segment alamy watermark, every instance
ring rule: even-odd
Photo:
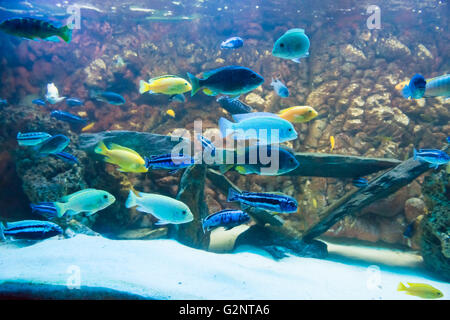
[[[371,5],[367,7],[366,13],[371,15],[367,19],[366,23],[369,30],[377,29],[381,29],[381,9],[377,6],[375,5]]]
[[[81,9],[79,6],[75,5],[71,5],[67,7],[66,11],[69,15],[69,16],[66,22],[70,29],[80,29],[81,27]]]
[[[66,282],[66,285],[69,290],[78,289],[82,288],[81,287],[81,269],[79,266],[75,265],[70,265],[65,272],[69,274],[69,275]]]

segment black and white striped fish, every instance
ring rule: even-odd
[[[0,239],[4,240],[8,237],[13,237],[14,239],[33,240],[43,240],[63,233],[62,228],[56,224],[48,221],[32,220],[22,220],[24,221],[11,222],[7,223],[4,227],[0,222]]]
[[[230,187],[229,191],[227,201],[230,202],[238,201],[245,205],[279,213],[292,213],[297,212],[298,205],[297,201],[293,198],[289,196],[282,194],[260,193],[244,192],[240,193]]]
[[[19,132],[17,135],[17,139],[19,146],[34,146],[38,145],[42,143],[51,137],[53,137],[49,134],[44,132],[35,132],[23,133]]]

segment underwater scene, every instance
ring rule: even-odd
[[[444,0],[322,0],[213,0],[64,1],[56,0],[0,1],[0,287],[0,299],[296,300],[448,300],[450,296],[450,4]],[[262,307],[253,314],[270,312]],[[189,314],[187,307],[178,314]]]

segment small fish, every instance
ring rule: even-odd
[[[75,98],[70,98],[66,99],[67,106],[68,104],[70,107],[79,106],[83,105],[83,101],[79,100],[81,99]]]
[[[290,29],[275,42],[272,53],[273,56],[285,59],[289,59],[297,63],[300,63],[300,59],[309,56],[309,52],[310,42],[308,37],[303,29],[295,28],[297,29]]]
[[[97,100],[108,103],[114,105],[122,105],[126,103],[126,101],[120,94],[112,92],[99,92],[91,91],[91,97],[96,99]]]
[[[156,155],[149,158],[144,156],[145,162],[145,168],[150,169],[169,169],[175,172],[179,170],[193,165],[195,160],[190,156],[179,154],[178,155],[172,154],[166,154],[162,155]]]
[[[135,151],[131,149],[112,143],[108,149],[104,143],[101,141],[95,149],[95,152],[102,155],[106,157],[105,160],[108,163],[114,164],[119,166],[118,171],[123,172],[133,172],[138,173],[147,172],[148,170],[145,166],[145,162],[143,158]]]
[[[79,162],[76,156],[73,155],[65,152],[58,152],[60,153],[51,154],[53,155],[60,159],[70,163],[74,163],[79,164]]]
[[[448,145],[449,143],[450,145],[450,137],[449,135],[446,139]]]
[[[55,83],[49,83],[47,86],[47,92],[45,96],[45,99],[51,104],[55,104],[60,102],[64,100],[65,98],[66,97],[61,97],[59,96],[59,92],[57,88],[54,84]]]
[[[225,230],[229,230],[237,226],[247,222],[250,220],[250,216],[246,213],[240,210],[226,209],[207,216],[207,217],[203,219],[202,224],[203,232],[211,230],[218,227],[225,227]]]
[[[70,141],[68,137],[64,135],[58,134],[47,139],[39,145],[36,148],[37,152],[43,155],[54,154],[61,152],[69,145]]]
[[[316,198],[314,198],[312,199],[313,205],[313,206],[316,210],[318,206]]]
[[[243,39],[239,37],[232,37],[222,42],[220,46],[222,50],[223,49],[236,49],[242,47],[244,43]]]
[[[107,191],[94,189],[88,188],[90,189],[84,189],[69,195],[63,197],[56,202],[43,202],[30,205],[33,212],[38,213],[47,217],[60,218],[64,216],[68,218],[83,212],[89,215],[91,215],[109,206],[115,202],[116,198]]]
[[[289,97],[289,91],[288,89],[280,80],[276,79],[274,80],[272,77],[272,81],[270,85],[274,88],[274,90],[280,97],[285,98]]]
[[[172,109],[170,109],[166,111],[166,114],[173,118],[175,118],[175,111]]]
[[[46,106],[46,102],[44,100],[40,99],[35,99],[31,101],[33,102],[31,103],[42,106]]]
[[[261,85],[264,81],[264,78],[250,69],[239,66],[228,66],[209,71],[203,73],[203,79],[200,79],[189,73],[188,76],[192,86],[191,96],[195,95],[199,90],[204,89],[203,92],[208,95],[213,96],[220,94],[228,95],[235,97],[249,92]]]
[[[175,94],[177,95],[173,95],[168,99],[171,101],[176,101],[184,103],[186,100],[185,96],[183,95],[185,94]]]
[[[450,74],[446,74],[441,76],[426,80],[426,84],[425,97],[436,97],[441,96],[446,98],[444,99],[449,99],[450,97]]]
[[[244,192],[240,193],[230,187],[227,199],[228,202],[232,202],[239,201],[242,205],[254,207],[270,211],[281,213],[292,213],[297,212],[298,205],[297,201],[293,198],[289,196],[282,194],[260,193]]]
[[[450,161],[450,156],[446,153],[443,151],[436,149],[420,149],[418,152],[415,148],[414,151],[414,160],[418,160],[420,161],[427,162],[430,164],[430,168],[434,168],[437,169],[440,165],[449,163]]]
[[[226,96],[221,96],[216,100],[221,106],[224,109],[232,115],[237,114],[250,113],[254,109],[248,105],[244,103],[236,98],[230,98]]]
[[[61,121],[70,122],[68,123],[79,125],[83,125],[83,127],[86,123],[87,122],[86,119],[80,117],[72,114],[71,113],[59,110],[55,110],[51,112],[51,117],[53,117]]]
[[[252,139],[258,139],[260,143],[280,143],[295,139],[298,137],[296,130],[290,122],[281,118],[274,114],[259,112],[254,113],[240,114],[233,115],[233,119],[238,122],[234,123],[224,118],[219,118],[219,128],[223,138],[233,134],[235,139],[239,140]],[[271,134],[275,134],[273,138]]]
[[[332,152],[335,146],[335,140],[334,136],[330,136],[330,146],[331,144],[330,152]]]
[[[40,39],[48,41],[58,42],[60,38],[67,43],[70,43],[72,35],[72,29],[67,25],[62,27],[58,27],[52,22],[29,17],[25,17],[23,18],[13,18],[5,20],[0,23],[0,30],[11,35],[32,40],[38,40]]]
[[[206,150],[210,150],[207,152],[210,152],[212,156],[215,156],[216,150],[216,149],[213,143],[208,139],[199,134],[198,133],[197,138],[201,143],[205,151]]]
[[[7,106],[8,104],[7,100],[5,99],[0,99],[0,107]]]
[[[94,125],[97,123],[93,122],[87,125],[81,129],[81,132],[85,132],[91,130],[94,126]]]
[[[352,180],[352,184],[357,187],[359,188],[363,188],[367,186],[368,184],[368,180],[365,178],[356,178]]]
[[[415,231],[415,221],[412,221],[411,223],[407,225],[403,234],[404,237],[409,239],[412,238],[413,235]]]
[[[136,210],[142,212],[149,213],[160,220],[155,225],[172,224],[179,224],[191,222],[193,219],[193,215],[188,206],[182,202],[167,196],[140,192],[139,191],[137,196],[131,189],[125,205],[128,208],[137,206]]]
[[[15,239],[32,240],[44,240],[62,234],[63,232],[62,228],[56,224],[48,221],[32,220],[22,220],[24,221],[9,222],[4,225],[0,222],[0,239],[5,240],[5,237],[11,237]]]
[[[318,112],[313,108],[308,106],[295,106],[290,108],[282,109],[278,114],[278,116],[293,123],[305,123],[310,121],[318,116]]]
[[[424,96],[426,88],[426,82],[425,78],[421,75],[419,74],[415,74],[411,79],[408,85],[404,86],[402,90],[402,94],[404,98],[420,99]]]
[[[187,80],[177,76],[173,75],[165,75],[150,79],[148,83],[141,79],[139,85],[139,90],[140,94],[147,92],[151,94],[164,94],[169,95],[173,97],[177,95],[182,94],[191,90],[191,84]]]
[[[17,139],[19,147],[20,146],[34,146],[38,145],[42,143],[51,137],[53,137],[49,134],[44,132],[35,132],[23,133],[19,132],[17,135]]]
[[[397,288],[397,291],[404,291],[406,294],[419,297],[425,299],[435,299],[442,298],[444,295],[441,291],[428,284],[416,283],[407,283],[410,287],[406,287],[403,283],[400,282]]]

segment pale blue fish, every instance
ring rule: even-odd
[[[420,149],[418,152],[415,148],[414,151],[414,155],[413,153],[414,160],[418,160],[423,162],[427,162],[430,164],[430,168],[434,168],[436,169],[441,165],[446,164],[450,162],[450,157],[448,154],[441,150],[435,149]]]
[[[220,49],[236,49],[242,47],[244,43],[244,41],[242,38],[238,37],[232,37],[222,42],[220,47],[222,48]]]
[[[289,91],[288,89],[280,80],[276,79],[275,80],[272,78],[271,86],[275,89],[274,90],[280,97],[285,98],[289,97]]]
[[[16,137],[18,142],[19,146],[34,146],[38,145],[42,143],[51,137],[53,137],[51,135],[45,132],[35,132],[23,133],[19,132]]]

